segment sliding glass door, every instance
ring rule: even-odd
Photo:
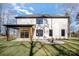
[[[29,38],[29,31],[22,31],[20,35],[21,38]]]

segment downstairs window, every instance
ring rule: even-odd
[[[36,36],[43,36],[43,30],[41,29],[37,29],[36,32]]]

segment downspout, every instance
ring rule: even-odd
[[[70,16],[68,16],[68,37],[71,37],[70,30]]]
[[[51,30],[52,28],[52,17],[51,19]]]

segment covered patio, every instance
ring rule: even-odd
[[[30,40],[30,42],[32,42],[32,38],[33,28],[33,24],[31,25],[24,25],[20,24],[22,25],[18,25],[14,24],[16,25],[11,24],[9,25],[4,25],[6,28],[6,33],[7,41],[8,41],[10,36],[9,32],[10,28],[13,29],[17,29],[19,33],[19,36],[17,37],[22,38],[26,38],[24,39],[29,38]]]

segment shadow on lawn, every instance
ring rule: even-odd
[[[66,48],[65,46],[62,46],[62,45],[50,45],[55,48],[56,50],[60,52],[58,54],[56,54],[57,56],[63,55],[63,56],[76,56],[79,55],[78,53],[76,53],[76,52],[72,51],[73,48],[71,48],[71,50]],[[53,53],[53,51],[50,52],[50,49],[46,47],[46,48],[44,43],[39,42],[40,44],[42,46],[37,49],[33,54],[33,49],[38,42],[33,43],[32,41],[31,48],[30,48],[30,54],[28,55],[32,56],[37,53],[40,49],[43,49],[44,52],[45,52],[45,55],[47,55],[48,56],[48,52],[50,55],[53,55],[52,53]],[[41,53],[41,52],[40,52]],[[52,52],[52,53],[51,52]]]
[[[30,46],[30,51],[29,56],[32,56],[42,48],[44,46],[40,46],[42,47],[40,48],[33,53],[33,49],[36,45],[36,44],[40,42],[33,42],[33,40],[31,44],[30,42],[31,48]]]
[[[49,49],[48,49],[44,46],[46,45],[40,42],[32,42],[32,44],[31,42],[30,52],[29,56],[33,56],[35,54],[41,49],[43,49],[43,51],[44,51],[46,56],[48,56],[48,52],[49,52],[51,56],[53,54],[51,53],[50,53]],[[40,47],[34,52],[33,53],[33,48],[37,46],[35,46],[37,43],[38,43],[42,46]],[[41,53],[40,51],[39,55]]]
[[[79,47],[75,48],[72,43],[71,44],[73,45],[67,44],[67,45],[71,47],[71,48],[77,50],[75,52],[71,51],[73,53],[74,53],[75,56],[79,56],[79,49],[76,49]],[[76,45],[78,44],[73,44]]]
[[[31,44],[30,42],[31,46],[30,48],[30,52],[29,56],[32,56],[33,54],[33,50],[34,46],[33,45],[33,40]]]
[[[77,56],[78,54],[70,50],[65,47],[60,45],[60,47],[56,46],[57,45],[52,45],[55,49],[59,51],[58,57],[59,56],[61,55],[66,56]]]
[[[30,48],[29,56],[33,56],[34,55],[33,50],[33,49],[38,42],[35,42],[31,41],[33,42],[29,44],[31,45]]]
[[[35,42],[31,41],[33,42],[29,44],[31,45],[30,48],[29,56],[32,56],[40,50],[43,46],[42,45],[39,49],[38,47],[38,51],[37,49],[33,54],[33,50],[36,45],[38,42]]]
[[[42,49],[45,53],[46,56],[51,55],[52,56],[53,55],[53,51],[52,50],[50,51],[50,48],[48,48],[49,45],[47,46],[48,45],[41,42],[38,42],[38,41],[37,42],[32,41],[32,43],[30,43],[30,47],[23,43],[20,44],[12,44],[12,45],[9,45],[7,46],[5,45],[1,47],[0,45],[0,53],[2,53],[4,50],[3,49],[5,49],[6,50],[6,48],[9,48],[10,47],[20,46],[20,45],[24,46],[25,48],[29,48],[31,50],[29,51],[29,56],[32,56],[37,53],[37,52]],[[68,43],[67,46],[64,46],[64,45],[55,45],[55,44],[50,45],[51,46],[51,48],[54,47],[58,51],[60,52],[58,54],[56,54],[57,56],[63,55],[63,56],[78,56],[79,54],[78,52],[79,50],[78,49],[76,49],[77,52],[75,52],[73,51],[75,48],[70,45]],[[34,51],[34,46],[35,48],[37,47],[38,49]],[[71,48],[71,49],[68,49],[68,47]],[[38,47],[38,45],[40,45],[40,47]],[[41,54],[41,52],[38,53]],[[72,50],[72,49],[74,49]],[[48,54],[48,53],[50,53]],[[36,45],[37,45],[37,46]],[[34,51],[34,52],[33,51]]]
[[[60,47],[61,48],[59,48],[54,45],[52,45],[55,49],[59,51],[58,57],[60,55],[67,55],[69,54],[65,51],[64,50],[64,49]]]
[[[29,48],[30,49],[29,56],[33,56],[34,55],[33,50],[33,49],[38,42],[34,42],[30,43],[30,47],[29,47],[25,44],[23,43],[25,42],[18,42],[18,44],[13,44],[7,45],[3,45],[1,46],[0,44],[0,54],[4,52],[4,50],[5,50],[10,47],[20,46],[24,46],[25,48]]]

